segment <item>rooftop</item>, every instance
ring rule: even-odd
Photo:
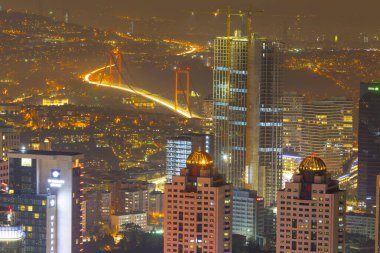
[[[315,156],[309,156],[302,161],[299,167],[299,170],[302,171],[326,171],[327,169],[327,168],[323,160]]]
[[[195,151],[189,155],[186,161],[186,164],[189,165],[208,166],[213,164],[213,161],[210,155],[207,153],[203,151]]]
[[[37,155],[56,156],[73,156],[82,155],[82,153],[76,152],[57,151],[52,151],[38,150],[20,149],[13,149],[8,153],[24,154]]]

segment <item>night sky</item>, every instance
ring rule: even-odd
[[[117,26],[120,21],[116,17],[122,15],[128,15],[142,17],[158,16],[179,21],[179,25],[188,20],[189,13],[193,10],[207,11],[217,8],[224,8],[229,7],[246,9],[250,6],[256,9],[263,9],[265,13],[256,18],[257,26],[257,30],[262,31],[269,30],[280,30],[284,22],[288,23],[292,22],[292,16],[300,14],[309,17],[304,19],[305,29],[323,30],[330,33],[338,33],[342,34],[360,32],[374,33],[376,32],[380,33],[380,21],[378,14],[380,7],[380,0],[306,0],[256,0],[254,1],[244,0],[135,0],[0,0],[0,4],[6,9],[10,8],[21,11],[38,12],[42,10],[45,15],[49,10],[53,10],[59,17],[58,13],[68,11],[70,12],[72,22],[84,24],[89,24],[98,27]]]

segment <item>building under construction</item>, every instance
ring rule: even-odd
[[[239,30],[230,35],[230,20],[228,19],[227,37],[217,37],[214,42],[214,61],[213,84],[214,116],[215,150],[215,158],[216,166],[234,186],[248,188],[256,190],[259,196],[265,196],[265,204],[269,206],[275,204],[276,192],[281,188],[282,176],[282,120],[281,95],[282,91],[281,76],[281,44],[256,36],[248,29],[249,36],[243,36]]]

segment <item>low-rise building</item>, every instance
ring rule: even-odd
[[[117,231],[115,232],[125,231],[125,230],[128,226],[128,224],[134,224],[139,226],[143,230],[147,230],[147,213],[145,212],[136,212],[127,214],[129,213],[111,215],[111,228],[115,230]]]

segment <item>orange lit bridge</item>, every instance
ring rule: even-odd
[[[189,83],[187,83],[187,90],[178,92],[178,77],[176,80],[175,101],[172,101],[157,94],[154,94],[148,91],[126,83],[122,75],[121,68],[122,56],[118,50],[113,50],[115,51],[111,52],[109,64],[103,67],[97,69],[85,75],[83,79],[86,83],[98,86],[101,86],[114,89],[119,90],[137,95],[154,102],[168,109],[181,116],[187,118],[192,118],[199,119],[203,118],[199,115],[190,111],[189,102],[189,92],[190,92],[188,87]],[[178,104],[178,93],[184,94],[186,97],[186,108]],[[118,82],[114,82],[112,72],[116,69],[115,73],[118,73]],[[103,78],[108,70],[109,72],[108,78]],[[178,75],[179,71],[176,71],[176,75]]]

